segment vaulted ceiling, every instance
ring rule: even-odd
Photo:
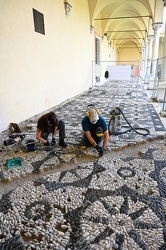
[[[128,47],[136,47],[140,51],[145,44],[147,40],[148,35],[153,35],[154,33],[152,23],[157,22],[162,22],[164,4],[164,0],[89,0],[90,18],[91,24],[100,35],[106,36],[108,41],[118,48]]]

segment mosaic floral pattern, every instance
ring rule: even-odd
[[[27,183],[21,188],[12,191],[1,198],[0,203],[0,221],[1,219],[0,249],[12,249],[16,246],[20,249],[49,249],[71,249],[75,250],[84,249],[99,249],[140,250],[145,249],[149,250],[156,249],[161,250],[166,249],[166,240],[165,217],[164,209],[165,205],[165,190],[166,185],[164,176],[166,165],[166,160],[153,160],[153,154],[158,152],[156,148],[147,148],[137,159],[132,158],[112,159],[106,158],[80,165],[76,168],[51,175],[46,178],[41,178],[34,181],[34,183]]]

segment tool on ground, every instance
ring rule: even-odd
[[[25,137],[25,134],[13,134],[8,136],[10,137],[8,138],[17,139],[15,138],[20,138],[22,141]]]
[[[4,146],[8,146],[13,144],[19,141],[24,139],[25,138],[25,134],[11,134],[13,135],[9,135],[9,136],[4,142],[3,140]]]

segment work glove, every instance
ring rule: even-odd
[[[55,146],[56,143],[55,138],[52,138],[52,140],[51,145],[54,146]]]
[[[105,154],[108,150],[106,147],[104,150],[103,148],[103,153]]]
[[[45,144],[44,142],[44,146],[49,146],[49,142],[48,140]]]
[[[95,147],[98,152],[100,157],[102,156],[104,152],[103,153],[103,148],[97,145]]]

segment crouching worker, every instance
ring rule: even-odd
[[[65,148],[67,145],[64,139],[66,137],[65,134],[65,124],[63,120],[59,120],[54,112],[50,112],[45,114],[40,117],[37,123],[36,138],[37,139],[41,142],[44,143],[45,146],[49,146],[50,144],[48,138],[49,135],[52,134],[52,139],[51,144],[53,147],[56,143],[55,139],[56,137],[57,132],[59,129],[59,145]]]
[[[109,137],[108,128],[105,120],[100,114],[99,116],[99,111],[96,109],[95,109],[94,105],[89,105],[88,107],[87,116],[84,117],[82,121],[82,126],[84,133],[80,143],[80,148],[83,148],[81,149],[88,147],[92,145],[98,151],[100,156],[102,156],[104,151],[106,148]]]

